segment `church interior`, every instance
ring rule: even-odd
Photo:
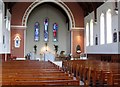
[[[93,0],[59,0],[26,0],[28,1],[18,0],[13,1],[5,0],[0,0],[0,86],[15,86],[15,87],[19,86],[21,87],[26,86],[30,87],[41,86],[68,86],[66,87],[73,86],[83,86],[87,87],[100,86],[118,86],[120,83],[120,68],[119,70],[120,62],[120,23],[119,25],[120,19],[120,4],[119,0],[101,0],[97,1]]]

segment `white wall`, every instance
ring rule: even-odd
[[[33,10],[29,17],[27,26],[26,35],[25,49],[26,49],[25,51],[25,55],[30,52],[33,52],[33,49],[34,45],[37,45],[37,57],[39,57],[40,51],[41,53],[44,46],[45,48],[44,36],[44,32],[43,34],[44,30],[42,29],[44,29],[44,25],[43,25],[45,17],[48,17],[49,19],[49,38],[48,47],[48,51],[54,54],[54,44],[58,45],[58,53],[59,55],[60,51],[64,50],[67,53],[71,53],[69,52],[70,50],[70,31],[68,31],[67,27],[66,20],[65,16],[56,8],[53,7],[49,5],[41,5],[43,6],[39,6]],[[40,40],[37,42],[34,41],[34,23],[38,21],[40,24]],[[53,32],[52,34],[53,23],[56,23],[54,22],[58,23],[58,42],[53,42]]]
[[[0,11],[0,20],[1,18],[0,23],[0,54],[9,53],[10,53],[10,30],[6,29],[4,15],[4,3],[2,2],[0,2],[0,8],[1,6]],[[11,15],[8,11],[7,13],[8,15],[7,16],[11,17]],[[3,41],[3,36],[4,38],[4,44]],[[10,20],[11,20],[11,19],[10,18]]]
[[[118,30],[120,33],[120,2],[119,0],[119,4],[118,15]],[[118,52],[120,55],[120,41],[118,44]]]
[[[113,2],[107,2],[105,3],[99,7],[97,9],[97,23],[98,24],[94,23],[94,33],[93,31],[94,35],[94,45],[93,46],[89,46],[85,47],[86,52],[92,54],[117,54],[118,52],[118,42],[114,43],[107,44],[106,41],[106,31],[105,34],[105,44],[101,45],[100,44],[100,17],[101,13],[104,13],[105,19],[105,24],[106,22],[106,13],[108,9],[111,9],[112,13],[112,33],[117,32],[118,32],[118,22],[119,24],[118,19],[118,15],[116,15],[114,10],[115,8],[115,3]],[[84,18],[84,20],[85,26],[87,22],[90,23],[90,20],[93,19],[94,19],[94,12],[91,13],[87,16]],[[98,45],[95,45],[95,38],[97,34],[98,38]],[[106,30],[106,23],[105,25],[105,32]],[[114,30],[115,28],[116,30],[117,31]],[[113,38],[112,39],[113,41]]]
[[[3,22],[3,3],[4,2],[0,1],[0,54],[2,51],[2,38],[3,34],[2,36],[2,32],[3,28],[2,30]]]

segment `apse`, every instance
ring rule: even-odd
[[[66,55],[70,53],[70,38],[71,40],[70,35],[69,26],[69,20],[65,12],[59,7],[56,4],[52,3],[42,3],[44,4],[40,4],[40,5],[33,9],[28,18],[27,24],[27,28],[25,32],[26,32],[25,49],[25,55],[26,55],[31,52],[35,53],[34,52],[34,48],[35,44],[37,46],[36,57],[40,57],[40,54],[44,54],[45,50],[46,52],[45,45],[47,42],[47,52],[48,52],[55,55],[55,50],[54,45],[56,45],[58,46],[58,50],[57,52],[59,55],[61,51],[65,51],[65,53]]]

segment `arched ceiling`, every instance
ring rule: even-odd
[[[98,7],[104,3],[105,2],[71,2],[74,3],[78,3],[81,8],[82,8],[84,12],[84,16],[88,15],[90,13],[96,9]],[[5,2],[5,9],[8,9],[6,8],[10,9],[11,14],[13,12],[11,11],[13,7],[16,3],[20,3],[18,2]]]
[[[84,13],[84,17],[85,16],[87,15],[93,11],[97,10],[95,9],[97,8],[105,2],[78,2],[79,6],[83,9]]]

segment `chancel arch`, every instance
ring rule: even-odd
[[[50,54],[55,54],[55,50],[54,45],[58,45],[58,53],[59,55],[61,51],[65,51],[66,54],[70,54],[71,50],[71,36],[70,27],[69,23],[70,21],[67,15],[59,6],[56,9],[56,4],[51,2],[46,2],[41,4],[40,4],[35,8],[33,9],[29,15],[29,17],[28,17],[26,25],[27,27],[25,31],[26,34],[25,39],[25,55],[26,55],[31,52],[33,53],[34,51],[33,47],[36,45],[37,47],[36,58],[41,56],[40,55],[40,54],[44,54],[47,48],[47,52],[52,53]],[[39,22],[40,28],[39,27],[40,33],[39,41],[34,41],[34,24],[37,22]],[[58,39],[57,41],[53,41],[53,24],[56,23],[58,24],[57,40]],[[45,38],[44,35],[45,32],[44,31],[45,27],[44,22],[45,22],[45,18],[49,19],[48,20],[48,29],[47,29],[49,34],[48,35],[48,40],[46,41],[43,39]],[[47,47],[46,49],[46,45],[47,43]]]
[[[70,26],[69,24],[70,28],[71,29],[75,27],[75,20],[73,14],[69,8],[65,3],[60,0],[56,1],[57,0],[50,0],[52,1],[48,0],[37,0],[35,1],[28,7],[23,16],[22,23],[23,26],[26,26],[28,18],[31,12],[35,7],[39,5],[47,2],[51,2],[55,4],[61,8],[63,9],[63,10],[67,15],[70,21]]]

